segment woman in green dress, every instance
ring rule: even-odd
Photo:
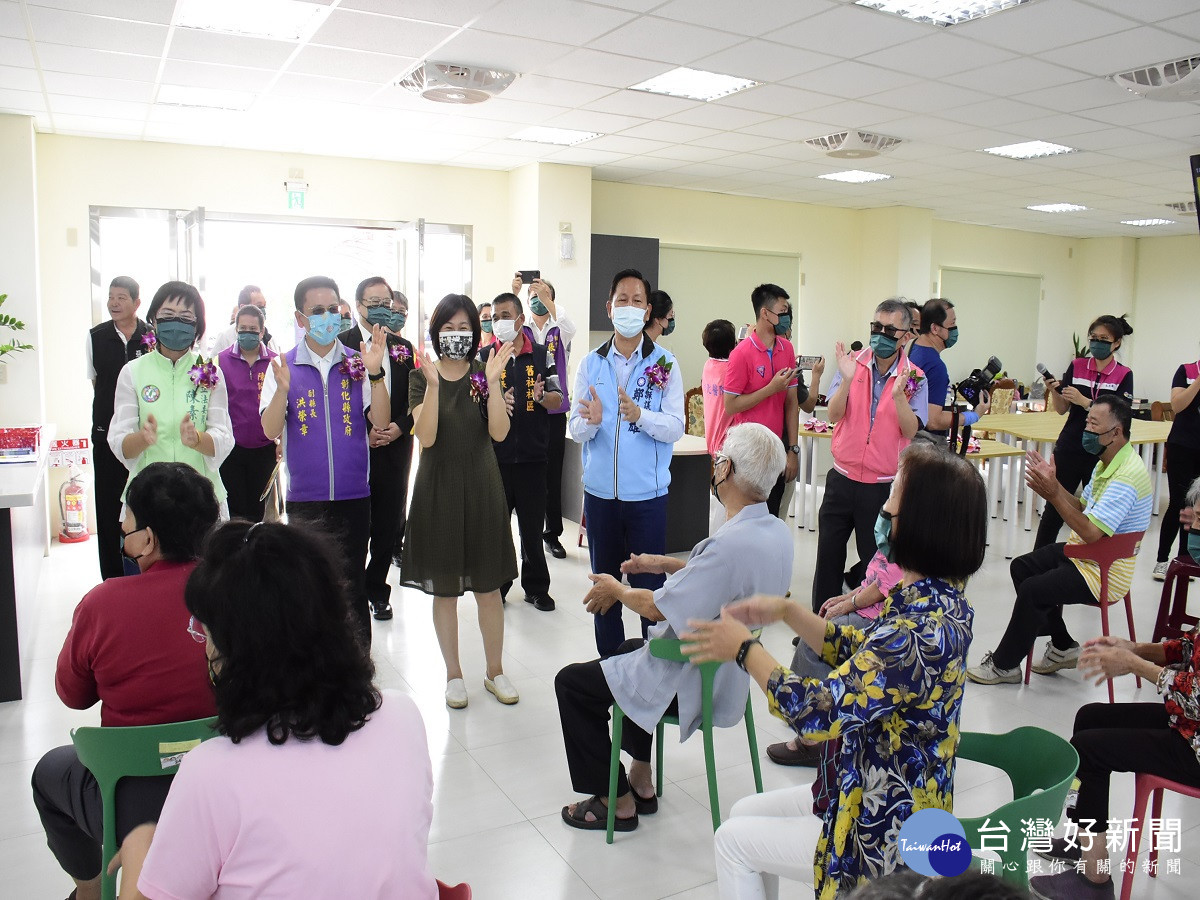
[[[457,601],[467,590],[475,594],[487,666],[484,687],[504,704],[515,704],[520,696],[502,669],[503,609],[499,588],[518,575],[505,494],[491,441],[503,442],[509,431],[509,414],[500,378],[513,351],[510,343],[502,344],[485,365],[475,358],[481,335],[480,315],[470,298],[452,293],[441,300],[429,321],[434,359],[411,373],[409,380],[409,406],[421,451],[404,541],[401,583],[432,595],[434,626],[447,670],[446,703],[452,708],[464,708],[469,701],[459,659]]]

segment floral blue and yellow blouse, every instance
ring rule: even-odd
[[[804,738],[819,741],[841,739],[836,778],[815,857],[815,887],[818,900],[832,900],[897,868],[899,827],[914,811],[931,807],[952,811],[953,778],[967,654],[971,640],[973,615],[960,584],[928,577],[907,587],[897,586],[887,599],[879,619],[862,629],[828,623],[821,657],[834,668],[826,680],[804,679],[778,666],[769,679],[767,694],[771,712],[789,723]]]

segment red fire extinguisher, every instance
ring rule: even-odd
[[[59,496],[60,514],[63,525],[59,535],[59,543],[74,543],[88,540],[86,509],[86,490],[83,473],[72,464],[70,471],[70,478],[61,486]]]

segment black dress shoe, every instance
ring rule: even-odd
[[[553,611],[556,607],[554,599],[547,594],[526,594],[525,601],[531,603],[540,611]]]
[[[558,559],[562,559],[566,558],[566,551],[557,536],[544,536],[544,543],[547,549],[554,558]]]
[[[371,603],[373,619],[381,621],[391,620],[393,617],[393,611],[390,602],[386,601],[382,603]]]

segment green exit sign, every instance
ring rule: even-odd
[[[304,209],[305,205],[305,191],[288,191],[288,209]]]

